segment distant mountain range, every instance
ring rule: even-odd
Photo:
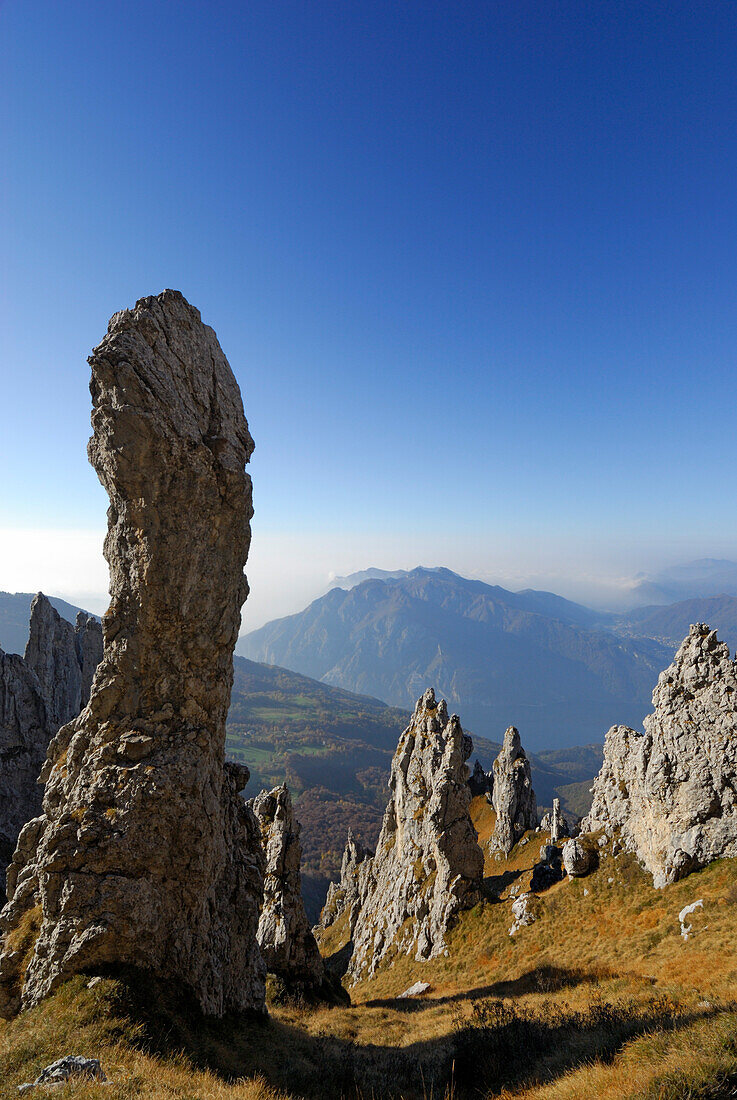
[[[687,563],[670,567],[653,574],[639,576],[631,591],[631,599],[633,603],[647,605],[660,605],[683,601],[699,597],[709,597],[719,593],[737,597],[737,562],[721,559],[704,558]]]
[[[371,579],[343,578],[346,587],[332,589],[302,612],[267,624],[239,641],[237,651],[254,660],[290,668],[323,682],[380,698],[395,706],[409,708],[424,688],[432,684],[475,733],[497,742],[508,724],[518,725],[525,744],[538,751],[558,746],[599,742],[614,722],[638,726],[651,707],[651,695],[660,671],[667,666],[692,621],[708,621],[733,647],[737,641],[737,598],[726,595],[686,600],[667,607],[648,606],[620,615],[598,612],[549,593],[530,590],[515,593],[441,569],[418,569],[393,573],[370,570]],[[681,570],[680,578],[724,575],[728,563],[712,563],[714,568],[694,564]]]
[[[410,708],[426,686],[433,685],[471,730],[496,742],[510,723],[519,726],[525,745],[537,750],[602,740],[607,727],[616,722],[639,724],[649,708],[652,690],[660,670],[669,663],[673,651],[661,642],[614,633],[616,617],[594,611],[550,593],[529,590],[517,593],[461,577],[450,571],[418,568],[403,576],[362,582],[350,590],[333,589],[300,613],[265,625],[239,641],[238,652],[254,660],[279,665],[348,690],[382,698],[393,705]]]

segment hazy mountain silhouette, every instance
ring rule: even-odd
[[[537,749],[599,741],[613,722],[638,725],[650,708],[652,690],[659,673],[672,659],[672,648],[650,638],[629,639],[611,631],[618,618],[599,613],[551,593],[528,590],[517,593],[461,577],[447,569],[416,569],[401,577],[364,581],[348,591],[333,589],[300,613],[265,625],[239,641],[238,652],[252,659],[286,667],[347,690],[382,698],[392,705],[410,707],[427,685],[432,683],[470,730],[498,742],[508,724],[519,726],[525,745]]]

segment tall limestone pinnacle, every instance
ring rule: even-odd
[[[498,850],[508,854],[524,832],[537,826],[537,804],[532,784],[530,763],[522,747],[519,732],[515,727],[509,727],[505,733],[502,749],[493,765],[493,790],[492,801],[496,816],[495,828],[490,841],[490,850]]]
[[[259,922],[257,937],[267,970],[281,977],[290,992],[311,994],[319,991],[325,979],[324,964],[308,921],[301,892],[300,864],[301,860],[300,827],[295,818],[289,788],[283,785],[270,791],[263,791],[249,802],[259,824],[265,856],[264,900]]]
[[[449,716],[444,699],[437,704],[433,690],[429,688],[417,702],[410,724],[402,734],[392,762],[390,782],[391,793],[373,859],[363,860],[357,881],[361,905],[354,924],[354,948],[348,971],[353,981],[373,974],[382,960],[393,951],[412,955],[418,960],[432,958],[446,949],[445,936],[459,910],[470,907],[479,899],[483,873],[483,857],[470,815],[471,795],[466,762],[472,750],[471,738],[464,734],[457,715]]]
[[[255,938],[264,877],[256,820],[239,796],[248,770],[225,764],[225,723],[233,677],[232,657],[248,587],[243,572],[250,544],[251,482],[244,469],[253,449],[238,386],[214,334],[179,292],[165,291],[113,316],[106,335],[90,357],[93,435],[88,448],[90,460],[110,497],[105,553],[110,569],[111,605],[103,620],[105,650],[86,709],[52,739],[45,767],[44,814],[24,827],[8,877],[8,902],[1,917],[3,931],[11,932],[40,907],[40,926],[29,963],[8,945],[0,960],[0,1010],[5,1016],[39,1001],[70,975],[123,963],[187,985],[207,1013],[264,1007],[264,970]]]
[[[671,664],[660,676],[653,694],[654,712],[644,720],[644,734],[623,726],[613,726],[607,734],[602,768],[594,783],[592,809],[582,824],[582,830],[619,829],[625,845],[653,876],[654,886],[663,886],[722,856],[737,857],[737,663],[731,660],[728,648],[706,624],[694,624]]]

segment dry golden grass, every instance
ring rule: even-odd
[[[545,835],[534,834],[504,861],[486,860],[488,898],[462,917],[450,934],[448,955],[423,964],[398,956],[372,979],[351,989],[352,1007],[273,1007],[269,1022],[248,1020],[204,1021],[169,993],[137,996],[124,981],[106,980],[90,990],[77,978],[34,1011],[0,1027],[0,1098],[14,1096],[17,1085],[66,1052],[99,1057],[113,1082],[104,1096],[266,1100],[326,1097],[420,1100],[487,1095],[540,1100],[587,1100],[591,1097],[679,1100],[726,1097],[737,1082],[737,932],[737,860],[719,862],[659,892],[630,857],[603,852],[599,868],[586,879],[560,883],[540,897],[540,920],[510,937],[509,891],[515,884],[524,888]],[[690,917],[695,933],[687,942],[680,937],[678,911],[700,897],[705,905]],[[490,835],[494,818],[483,800],[474,800],[473,813],[482,839]],[[333,955],[344,947],[347,929],[339,923],[323,939],[323,953]],[[429,994],[415,1001],[396,1001],[397,994],[419,979],[432,983]],[[99,1085],[74,1085],[74,1097],[99,1096]]]

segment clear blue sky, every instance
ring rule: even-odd
[[[1,529],[100,530],[107,501],[85,459],[89,412],[87,356],[113,312],[165,287],[179,288],[213,325],[239,380],[254,439],[254,578],[286,591],[291,578],[374,565],[446,564],[467,571],[590,571],[703,554],[737,555],[737,509],[734,504],[735,355],[737,332],[737,4],[726,2],[380,2],[195,2],[191,0],[0,0],[2,168]],[[12,561],[0,588],[16,587]]]

